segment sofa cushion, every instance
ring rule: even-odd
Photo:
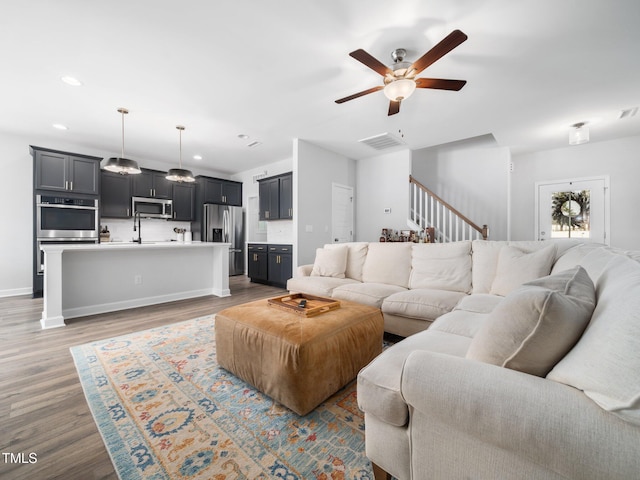
[[[497,264],[501,249],[505,246],[513,246],[525,252],[534,252],[549,245],[549,242],[535,241],[516,241],[512,242],[502,241],[474,240],[472,243],[472,275],[473,293],[489,293],[496,274]]]
[[[404,401],[400,392],[400,386],[404,362],[410,353],[417,350],[424,350],[464,357],[471,340],[464,336],[429,330],[414,334],[397,343],[384,351],[358,374],[358,390],[357,395],[358,403],[361,409],[392,425],[399,426],[406,425],[409,417],[408,407]]]
[[[308,276],[304,277],[296,276],[287,281],[287,290],[293,293],[305,293],[325,297],[331,297],[333,290],[337,287],[349,284],[358,284],[361,282],[348,278],[343,279],[331,277]]]
[[[640,263],[625,256],[617,255],[616,258],[610,259],[596,283],[597,303],[589,325],[578,343],[554,368],[546,378],[572,386],[583,391],[589,397],[603,408],[636,425],[640,424]]]
[[[450,312],[456,305],[466,294],[459,292],[455,292],[443,290],[427,289],[412,289],[393,294],[387,297],[382,303],[382,309],[383,313],[421,319],[433,320],[446,313]]]
[[[426,288],[469,293],[471,289],[471,241],[463,241],[459,242],[426,244],[412,244],[412,256],[411,273],[409,283],[410,289]]]
[[[336,248],[320,248],[316,249],[316,254],[311,276],[317,276],[341,278],[345,278],[345,274],[347,261],[348,247],[344,245],[342,245]]]
[[[432,323],[428,330],[433,331],[437,331],[450,334],[462,336],[471,339],[477,334],[489,315],[485,313],[469,312],[460,310],[454,310],[440,317]]]
[[[406,290],[404,288],[394,285],[375,283],[357,283],[352,283],[340,286],[334,289],[332,293],[333,298],[350,301],[380,308],[384,299],[389,296],[395,293]]]
[[[345,276],[362,282],[362,272],[364,263],[367,256],[368,246],[368,242],[348,242],[350,243],[338,244],[328,244],[324,245],[325,249],[341,248],[342,246],[346,246],[348,250],[346,263]]]
[[[488,294],[474,294],[463,297],[459,303],[456,306],[454,310],[458,310],[477,313],[489,313],[505,298],[497,295],[493,295],[486,293]]]
[[[582,243],[560,252],[556,256],[556,260],[552,268],[551,273],[552,274],[558,273],[571,268],[579,264],[583,258],[593,250],[601,248],[601,244],[589,243]],[[557,242],[555,246],[559,247],[563,244]]]
[[[561,360],[580,338],[591,317],[595,303],[595,292],[593,284],[585,270],[579,265],[572,269],[526,283],[509,294],[488,316],[482,327],[472,341],[466,356],[467,358],[508,368],[543,377]]]
[[[490,294],[499,295],[505,296],[513,290],[526,282],[548,275],[554,262],[556,249],[555,245],[551,244],[537,251],[528,253],[518,248],[511,246],[505,246],[501,249],[498,260],[495,277],[492,283]]]
[[[368,249],[366,259],[364,263],[362,276],[363,282],[395,285],[406,288],[408,287],[411,268],[411,250],[413,244],[408,242],[402,243],[370,243]]]

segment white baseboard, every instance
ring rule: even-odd
[[[0,298],[4,297],[8,297],[26,295],[31,295],[33,291],[31,287],[22,287],[24,288],[10,289],[0,290]]]

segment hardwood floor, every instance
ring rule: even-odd
[[[210,296],[69,320],[64,328],[41,330],[39,321],[42,310],[42,299],[34,299],[25,296],[0,299],[0,478],[37,480],[52,479],[78,480],[93,479],[118,479],[88,407],[70,352],[69,347],[206,315],[230,306],[261,298],[285,294],[283,289],[251,283],[246,276],[230,277],[231,296],[223,298]],[[33,463],[31,454],[35,454],[38,462]]]

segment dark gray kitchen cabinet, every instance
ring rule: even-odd
[[[268,284],[284,288],[286,288],[287,280],[292,277],[292,249],[291,245],[276,245],[268,244]]]
[[[101,171],[100,208],[101,217],[118,218],[131,218],[131,186],[132,180],[131,176],[107,171]]]
[[[288,173],[282,175],[266,178],[259,181],[259,220],[293,219],[292,173]]]
[[[263,283],[268,283],[268,258],[267,245],[263,244],[248,244],[248,263],[247,261],[248,269],[248,276],[252,282]]]
[[[132,176],[132,188],[133,196],[140,197],[148,197],[153,198],[168,199],[172,198],[172,188],[173,182],[166,179],[167,172],[165,172],[147,169],[141,169],[141,173]]]
[[[172,186],[173,214],[173,220],[182,221],[192,221],[194,218],[194,208],[195,186],[191,183],[174,183]]]
[[[34,158],[34,185],[36,190],[64,191],[82,194],[98,195],[100,190],[100,164],[101,158],[51,150],[31,146],[31,152]]]
[[[235,206],[242,206],[242,183],[227,180],[208,177],[199,177],[199,185],[201,185],[204,190],[204,203],[219,204]]]

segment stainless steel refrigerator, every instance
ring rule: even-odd
[[[205,204],[202,229],[202,241],[215,242],[230,243],[229,252],[229,275],[240,275],[244,274],[245,245],[244,226],[244,216],[242,207],[211,204]]]

